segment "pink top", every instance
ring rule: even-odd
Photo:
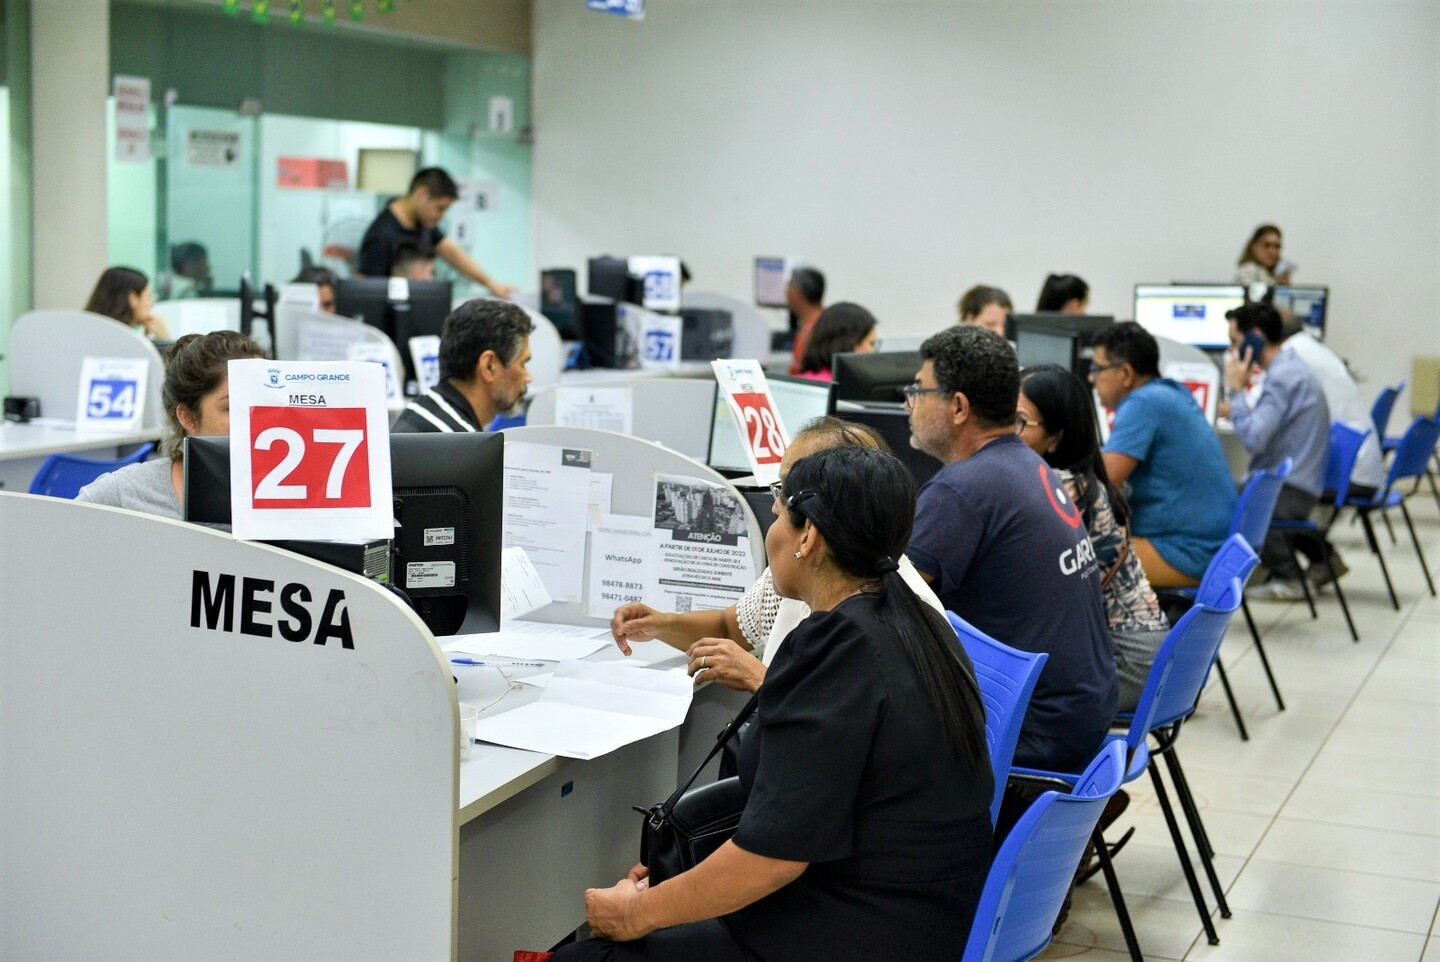
[[[800,377],[823,382],[833,382],[833,372],[829,370],[822,371],[818,371],[802,372],[797,375]]]

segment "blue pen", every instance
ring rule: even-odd
[[[517,668],[524,667],[528,668],[541,667],[549,667],[545,662],[524,662],[518,661],[502,662],[482,660],[462,657],[450,659],[452,664],[476,667]]]

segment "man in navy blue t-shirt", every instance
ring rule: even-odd
[[[1083,519],[1054,472],[1015,433],[1019,372],[1015,353],[1003,338],[981,327],[957,326],[930,337],[921,347],[922,367],[905,397],[910,410],[912,445],[938,458],[945,466],[920,490],[915,527],[907,553],[947,608],[996,640],[1020,649],[1050,655],[1032,697],[1015,755],[1016,765],[1079,772],[1094,756],[1116,711],[1118,688],[1097,563]]]

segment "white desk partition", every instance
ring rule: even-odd
[[[765,361],[771,352],[771,328],[764,315],[753,305],[729,296],[715,292],[686,289],[682,295],[682,304],[687,307],[719,309],[730,311],[735,334],[730,357]]]
[[[163,432],[165,420],[161,405],[163,363],[155,346],[140,333],[112,318],[76,310],[43,310],[26,313],[15,321],[10,340],[10,394],[40,397],[42,417],[74,420],[81,369],[84,357],[141,358],[150,362],[142,427],[145,431]]]
[[[206,334],[217,330],[240,331],[240,301],[238,297],[223,298],[194,298],[157,302],[154,306],[154,313],[165,322],[173,341],[187,334]]]
[[[632,412],[632,433],[634,437],[657,443],[703,464],[707,461],[717,387],[714,380],[697,378],[671,378],[638,376],[624,383],[587,385],[566,383],[538,392],[527,409],[526,426],[556,425],[557,390],[583,391],[588,387],[602,388],[617,387],[629,392]]]
[[[334,568],[205,529],[122,510],[22,495],[0,494],[0,527],[12,561],[0,568],[0,773],[0,959],[449,959],[455,955],[457,868],[457,708],[448,665],[418,619],[380,586]],[[144,564],[115,563],[143,555]]]

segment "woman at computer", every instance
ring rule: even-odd
[[[734,605],[722,610],[706,610],[681,613],[658,611],[638,601],[620,606],[612,616],[611,631],[618,648],[628,656],[634,643],[658,640],[687,653],[690,674],[699,680],[710,681],[737,690],[754,692],[760,686],[785,637],[811,613],[801,601],[780,597],[768,568]],[[808,422],[787,448],[779,469],[782,482],[798,459],[827,449],[857,446],[889,453],[887,444],[871,428],[825,416]],[[944,611],[934,593],[906,557],[899,557],[900,576],[918,597],[937,611]]]
[[[970,925],[990,860],[992,779],[984,735],[984,711],[971,664],[942,616],[919,601],[897,572],[915,514],[915,486],[907,468],[892,455],[853,445],[797,459],[778,492],[767,548],[779,594],[802,601],[814,612],[790,633],[758,695],[757,732],[739,747],[739,777],[748,797],[736,834],[695,868],[650,887],[643,864],[612,887],[585,892],[587,919],[597,939],[563,947],[555,960],[726,959],[938,959],[954,957]]]
[[[827,382],[833,380],[832,361],[834,355],[840,353],[871,353],[876,349],[877,321],[867,309],[855,303],[841,302],[826,307],[819,316],[808,338],[799,366],[799,376]]]
[[[258,343],[238,332],[218,331],[202,335],[191,334],[181,337],[167,351],[161,402],[169,425],[163,447],[164,457],[128,466],[104,475],[82,489],[75,500],[135,510],[180,521],[183,484],[182,449],[185,436],[225,436],[229,434],[228,360],[265,357]]]
[[[126,267],[110,267],[102,273],[83,310],[110,317],[140,331],[152,340],[169,341],[170,337],[166,324],[153,313],[154,301],[151,287],[145,273]]]
[[[1003,337],[1007,336],[1006,323],[1013,310],[1012,300],[1004,290],[986,285],[975,285],[966,291],[960,298],[957,306],[960,318],[960,323],[984,327]]]
[[[1106,610],[1120,684],[1119,709],[1125,711],[1133,710],[1169,625],[1128,537],[1128,507],[1122,493],[1110,482],[1101,453],[1097,420],[1090,389],[1066,368],[1047,363],[1023,371],[1017,409],[1017,429],[1022,440],[1062,476],[1072,502],[1079,506],[1100,570]]]
[[[1263,224],[1257,227],[1246,244],[1238,261],[1235,277],[1236,282],[1247,286],[1256,285],[1273,286],[1277,284],[1288,285],[1294,266],[1282,260],[1282,233],[1275,224]]]
[[[1036,312],[1043,313],[1086,314],[1089,302],[1089,286],[1081,277],[1071,274],[1052,274],[1047,276],[1037,300]]]

